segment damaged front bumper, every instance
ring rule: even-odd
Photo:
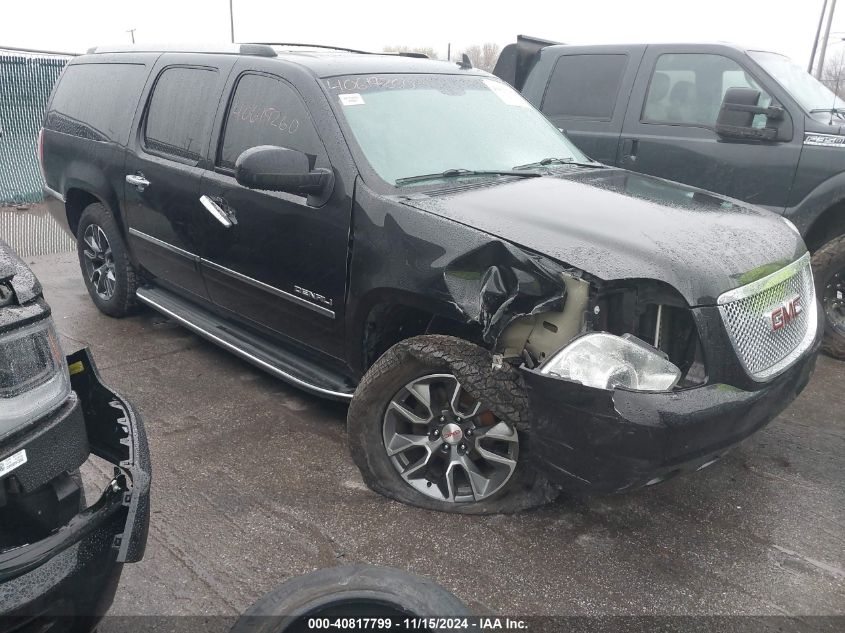
[[[681,472],[698,470],[717,460],[733,446],[767,424],[786,408],[808,383],[814,369],[819,343],[818,339],[814,346],[780,376],[751,392],[723,384],[714,384],[673,392],[651,392],[596,389],[523,367],[523,376],[528,387],[533,416],[530,440],[533,467],[561,487],[603,492],[618,492],[661,482]]]
[[[0,630],[42,630],[64,621],[64,628],[91,629],[112,603],[123,563],[139,561],[143,557],[148,533],[151,468],[147,440],[141,419],[129,404],[103,384],[87,349],[67,357],[72,386],[80,406],[90,452],[112,464],[116,473],[99,500],[41,540],[0,553]],[[53,445],[52,451],[61,453],[61,447]]]

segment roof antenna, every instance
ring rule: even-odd
[[[473,67],[472,61],[466,53],[463,53],[461,61],[457,63],[460,68],[464,70],[472,69]]]

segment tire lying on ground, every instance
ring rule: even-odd
[[[477,514],[516,512],[551,501],[559,494],[548,482],[527,467],[529,405],[520,374],[507,363],[497,363],[487,350],[461,339],[437,334],[411,338],[396,344],[377,360],[361,381],[350,405],[347,423],[350,452],[368,486],[376,492],[405,503],[432,510]]]
[[[845,236],[841,236],[824,245],[813,254],[812,262],[817,296],[822,302],[825,313],[825,329],[822,347],[823,352],[834,358],[845,360],[845,299],[842,294],[845,290]]]
[[[309,626],[309,619],[325,618],[331,621],[337,618],[391,618],[394,624],[401,623],[404,618],[421,617],[457,618],[471,615],[468,609],[452,594],[432,581],[397,569],[364,565],[324,569],[289,580],[260,599],[234,624],[230,633],[297,633],[317,630],[324,627]],[[391,630],[398,631],[406,630],[394,626]]]

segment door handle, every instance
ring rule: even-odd
[[[144,188],[150,185],[150,182],[140,172],[136,174],[130,174],[126,175],[125,180],[128,184],[137,188],[139,192],[143,192]]]
[[[233,215],[222,208],[218,202],[207,195],[202,195],[199,199],[204,208],[217,220],[226,228],[230,228],[237,223]]]
[[[632,162],[636,162],[639,143],[639,139],[631,138],[623,140],[622,154],[622,158],[630,160]]]

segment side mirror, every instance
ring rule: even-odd
[[[235,178],[240,185],[253,189],[285,192],[300,195],[318,195],[326,191],[333,182],[333,173],[327,169],[312,169],[308,156],[301,151],[267,145],[254,147],[243,152],[235,162]]]
[[[765,114],[768,122],[782,120],[785,112],[779,107],[762,107],[757,105],[761,92],[751,88],[733,87],[726,91],[716,122],[715,131],[720,137],[759,140],[778,140],[778,128],[772,127],[754,128],[753,123],[754,117],[758,114]]]

